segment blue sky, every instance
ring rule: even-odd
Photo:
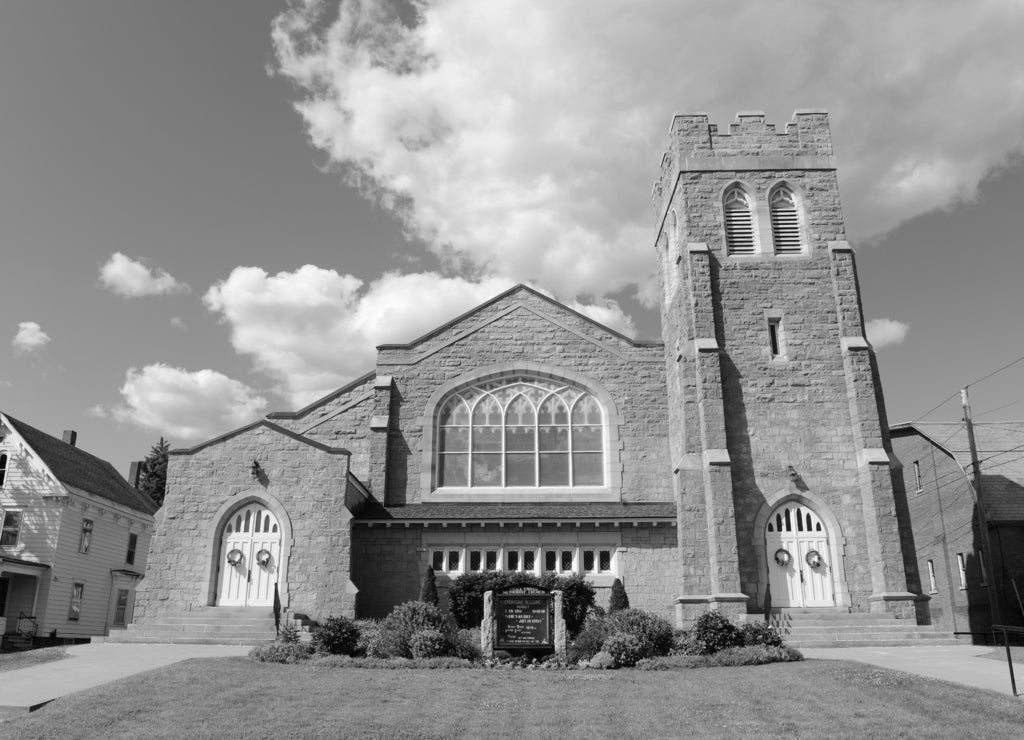
[[[891,422],[916,419],[958,389],[1024,354],[1023,310],[1024,68],[1018,46],[1024,27],[1024,7],[1008,2],[787,2],[767,3],[444,1],[394,7],[387,3],[176,2],[22,0],[5,5],[0,32],[0,221],[3,237],[0,408],[48,432],[77,428],[80,445],[124,470],[163,434],[176,446],[189,445],[274,410],[293,408],[372,368],[374,345],[409,339],[518,281],[527,281],[620,330],[651,338],[659,332],[652,306],[653,237],[648,200],[673,113],[702,110],[724,127],[739,110],[761,109],[780,127],[797,107],[829,108],[849,236],[857,249],[865,314],[872,324]],[[1024,362],[972,387],[974,413],[987,420],[1024,418]],[[929,421],[960,418],[955,399],[928,416]]]

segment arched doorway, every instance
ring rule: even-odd
[[[829,607],[835,604],[833,573],[827,528],[819,516],[805,505],[791,500],[779,506],[769,515],[765,530],[766,552],[773,607]]]
[[[275,515],[265,506],[259,503],[248,503],[231,514],[225,522],[221,538],[220,556],[220,574],[216,604],[223,606],[272,606],[280,567],[281,541],[281,528]]]

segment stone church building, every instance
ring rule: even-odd
[[[853,250],[846,241],[827,113],[800,109],[782,130],[749,112],[721,131],[702,114],[676,116],[652,195],[654,248],[661,284],[663,341],[634,341],[525,286],[518,286],[407,344],[380,345],[375,369],[299,411],[276,413],[170,457],[167,492],[136,603],[136,622],[211,606],[273,607],[318,620],[330,615],[383,616],[397,603],[416,598],[428,564],[436,570],[441,590],[461,573],[496,570],[584,574],[597,588],[602,605],[615,578],[622,579],[633,606],[664,615],[682,626],[712,607],[736,615],[783,607],[892,614],[926,622],[899,464],[892,454],[874,353],[865,336]]]

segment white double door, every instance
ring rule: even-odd
[[[827,530],[818,516],[805,506],[790,502],[773,511],[766,526],[765,536],[772,601],[773,607],[825,607],[834,605],[834,587]]]
[[[280,526],[274,514],[260,504],[250,504],[236,511],[225,525],[220,548],[220,564],[221,572],[217,603],[223,606],[272,606],[274,601],[274,591],[278,578],[281,543]]]

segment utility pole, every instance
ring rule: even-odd
[[[989,521],[983,495],[982,478],[968,396],[968,390],[965,386],[961,391],[963,418],[966,428],[971,458],[973,485],[975,494],[983,552],[983,564],[986,572],[985,576],[988,584],[987,588],[991,615],[991,624],[1002,624],[1001,616],[996,592],[997,586],[993,568],[994,554],[990,546],[988,527]]]

